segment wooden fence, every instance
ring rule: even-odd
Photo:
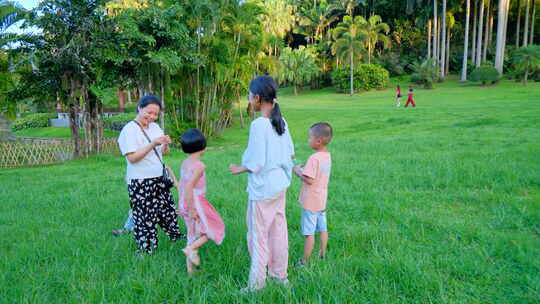
[[[26,166],[32,166],[54,164],[63,162],[74,158],[74,146],[71,139],[50,139],[28,138],[16,138],[5,141],[0,141],[0,167],[7,168]],[[116,139],[107,138],[103,140],[102,153],[119,153]],[[82,146],[81,151],[86,150]]]

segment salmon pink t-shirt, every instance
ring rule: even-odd
[[[331,154],[328,152],[317,152],[311,155],[303,169],[302,173],[306,176],[314,179],[314,183],[310,185],[304,182],[301,189],[299,201],[302,205],[304,209],[312,211],[320,211],[325,210],[326,206],[329,180],[331,168]]]

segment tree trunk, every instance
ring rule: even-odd
[[[446,67],[445,69],[446,61],[446,10],[446,0],[441,1],[443,5],[442,18],[441,16],[442,22],[442,28],[441,55],[441,66],[440,77],[443,78],[445,77]]]
[[[446,54],[445,75],[447,76],[449,73],[449,68],[450,50],[450,42],[451,34],[450,29],[449,27],[447,31],[446,48]]]
[[[529,21],[530,5],[530,1],[532,0],[526,0],[525,20],[524,28],[523,41],[522,47],[523,46],[527,46],[528,44],[528,38]]]
[[[482,46],[482,38],[484,10],[484,0],[480,0],[480,6],[478,27],[477,42],[477,46],[475,64],[476,68],[481,66]]]
[[[495,61],[495,67],[499,73],[500,76],[502,76],[503,72],[505,37],[506,20],[508,8],[509,0],[499,0],[497,28],[496,54]]]
[[[118,110],[120,112],[124,112],[125,108],[125,95],[123,90],[119,89],[118,91],[117,89],[117,94],[119,103]]]
[[[495,5],[493,4],[491,9],[489,23],[488,42],[488,48],[491,47],[493,39],[493,33],[494,15],[494,9]],[[492,3],[496,0],[491,0],[492,2]]]
[[[434,3],[433,10],[433,56],[436,60],[435,61],[435,65],[438,58],[437,45],[438,47],[437,32],[438,32],[437,29],[437,0],[434,0],[433,3]]]
[[[351,97],[354,93],[353,80],[353,70],[354,72],[353,63],[353,51],[351,51],[350,56],[350,95]]]
[[[468,53],[467,55],[468,49],[469,35],[470,13],[470,0],[466,0],[466,19],[465,30],[464,47],[462,65],[461,82],[467,81],[467,67]]]
[[[473,35],[472,40],[471,57],[471,61],[475,62],[476,48],[477,33],[478,19],[478,1],[480,0],[476,0],[474,3],[473,16]]]
[[[536,2],[537,1],[533,2],[533,9],[532,13],[531,24],[529,40],[529,44],[534,44],[534,35],[536,16],[535,17],[536,11]]]
[[[515,44],[516,48],[519,47],[520,43],[520,32],[521,14],[521,7],[520,9],[521,4],[521,0],[517,0],[517,7],[518,13],[516,31],[516,40]]]
[[[8,118],[7,120],[1,112],[0,115],[0,142],[3,141],[7,140],[11,134],[10,124]]]
[[[371,52],[372,52],[371,43],[368,42],[368,64],[370,64]]]
[[[164,81],[165,73],[162,67],[160,69],[160,94],[161,102],[162,106],[160,112],[160,126],[164,133],[165,131],[165,94]]]
[[[80,157],[80,146],[79,121],[78,117],[79,115],[79,104],[78,93],[79,89],[76,81],[72,79],[70,82],[69,108],[69,115],[71,134],[72,139],[74,147],[74,151],[73,153],[75,158]]]
[[[489,18],[491,14],[491,0],[488,0],[487,7],[485,23],[484,39],[483,44],[482,58],[482,62],[485,62],[487,58],[488,41],[489,29]]]
[[[431,58],[432,57],[431,50],[431,23],[432,23],[431,19],[428,19],[427,28],[427,40],[428,44],[427,48],[428,48],[427,58]]]
[[[131,90],[127,90],[127,94],[128,104],[131,105],[132,103],[132,99]]]

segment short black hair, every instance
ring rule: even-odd
[[[318,122],[310,127],[310,129],[314,136],[321,140],[326,144],[328,144],[331,140],[333,135],[333,131],[331,125],[325,122]]]
[[[149,105],[152,104],[158,105],[161,111],[162,107],[162,104],[160,100],[156,96],[152,95],[145,95],[139,100],[138,105],[137,112],[138,110],[138,108],[144,108]]]
[[[204,150],[206,147],[206,141],[205,137],[200,130],[196,129],[189,129],[182,134],[180,141],[183,152],[190,154],[198,152]]]
[[[409,87],[409,91],[412,92],[413,90],[413,88],[411,87]]]

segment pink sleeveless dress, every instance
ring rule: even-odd
[[[179,204],[181,213],[187,226],[187,231],[188,243],[190,244],[204,234],[211,240],[217,244],[221,244],[225,235],[224,223],[220,215],[210,203],[205,196],[206,192],[206,182],[205,165],[199,160],[194,161],[187,159],[182,162],[181,169],[180,192],[180,199]],[[200,220],[195,221],[189,217],[189,211],[186,204],[185,198],[185,188],[187,184],[191,179],[196,168],[203,168],[203,174],[193,189],[193,203]]]

